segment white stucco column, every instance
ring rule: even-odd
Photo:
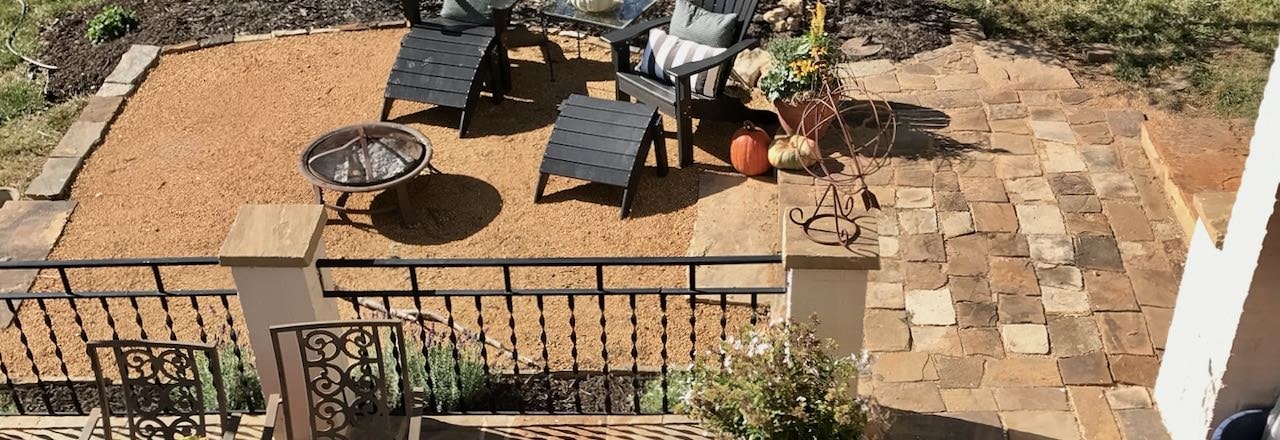
[[[814,179],[793,179],[780,171],[779,202],[781,210],[783,266],[787,273],[787,298],[784,316],[795,321],[806,321],[815,314],[820,323],[816,330],[818,336],[831,339],[837,344],[841,355],[860,353],[863,345],[863,327],[868,276],[868,271],[879,269],[879,248],[876,216],[864,212],[855,214],[859,228],[855,240],[846,246],[830,246],[817,243],[809,239],[802,228],[791,221],[789,212],[794,208],[802,208],[807,215],[815,208],[815,186],[809,183]],[[830,220],[819,220],[815,225],[822,230],[831,230]]]
[[[245,205],[241,209],[224,242],[219,256],[221,265],[230,267],[239,297],[264,395],[280,393],[279,370],[275,362],[269,326],[306,322],[335,320],[339,318],[336,302],[322,297],[322,283],[314,262],[325,254],[321,237],[327,216],[322,205]],[[296,347],[285,347],[283,371],[289,373],[290,396],[284,396],[286,402],[304,402],[301,368],[297,362]],[[299,404],[288,407],[295,423],[307,423],[306,406]],[[297,439],[304,430],[290,430],[300,434],[291,437]]]
[[[1175,439],[1205,439],[1226,416],[1243,409],[1273,406],[1280,391],[1280,217],[1277,213],[1277,191],[1280,187],[1280,63],[1272,68],[1240,186],[1234,204],[1222,249],[1217,248],[1202,222],[1197,223],[1192,239],[1154,394],[1168,430]]]

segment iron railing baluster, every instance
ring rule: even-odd
[[[40,397],[45,409],[45,413],[50,414],[54,414],[54,408],[51,401],[48,385],[43,379],[37,361],[31,348],[29,339],[17,307],[12,300],[5,302],[13,317],[13,323],[19,334],[19,339],[24,348],[27,359],[30,364],[31,372],[36,381],[37,385],[40,389]]]
[[[169,333],[169,340],[177,340],[176,333],[174,327],[174,322],[169,305],[167,294],[159,268],[156,264],[150,266],[155,283],[156,289],[161,295],[159,301],[165,314],[165,325]]]
[[[424,372],[426,394],[425,398],[428,411],[442,411],[437,404],[437,393],[432,375],[431,366],[431,358],[429,352],[429,345],[434,343],[433,339],[428,341],[427,326],[424,322],[418,321],[420,343],[421,345],[420,350],[424,360]],[[409,267],[410,285],[411,291],[416,312],[421,316],[422,311],[421,292],[416,267]]]
[[[660,371],[662,406],[662,413],[666,413],[670,412],[668,390],[669,357],[668,348],[668,314],[667,295],[658,295],[660,310],[660,323],[661,327],[660,340],[660,354],[661,360]]]
[[[637,414],[641,414],[641,391],[639,379],[638,358],[638,333],[637,304],[636,295],[629,295],[630,317],[630,321],[632,329],[631,336],[631,353],[632,361],[631,370],[632,374],[633,406],[633,413]]]
[[[15,409],[19,415],[24,415],[28,413],[13,381],[7,363],[2,355],[0,355],[0,372],[4,377],[5,381],[5,385],[11,397],[11,401],[14,405]]]
[[[574,394],[574,406],[577,413],[582,413],[582,404],[579,372],[580,368],[578,356],[576,324],[575,296],[568,296],[570,334],[572,369],[572,386]]]
[[[554,386],[550,364],[548,341],[546,327],[546,321],[544,307],[544,300],[542,296],[538,296],[535,298],[538,311],[538,322],[540,334],[541,354],[543,362],[543,374],[545,379],[546,387],[545,403],[547,413],[555,414],[555,407],[553,401]]]
[[[456,388],[456,394],[460,411],[464,410],[469,402],[466,401],[465,390],[463,386],[462,379],[461,359],[454,317],[452,300],[452,296],[445,296],[446,319],[450,334],[450,342],[454,373],[454,380]]]
[[[479,344],[482,371],[484,377],[485,389],[488,395],[491,412],[497,410],[495,398],[496,389],[491,381],[491,376],[488,352],[486,343],[488,340],[485,329],[483,307],[481,296],[473,296],[477,315],[478,340]]]
[[[73,318],[79,331],[79,336],[82,343],[87,347],[89,340],[82,316],[80,312],[75,298],[69,298],[68,303],[73,313]],[[57,271],[64,291],[67,295],[74,295],[66,268],[59,267]],[[78,413],[83,411],[83,406],[80,401],[79,394],[74,387],[69,385],[69,390]],[[68,382],[70,382],[69,374],[68,376]],[[52,327],[49,331],[53,332]]]
[[[510,333],[511,354],[513,369],[513,373],[515,377],[514,386],[516,395],[522,395],[521,390],[522,390],[521,381],[519,349],[516,323],[514,312],[513,300],[514,294],[510,294],[504,295],[507,314],[508,312],[508,325]],[[509,266],[503,266],[504,289],[508,292],[512,292],[511,272]],[[524,412],[523,398],[517,402],[518,408],[518,412]]]

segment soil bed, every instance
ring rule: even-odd
[[[402,19],[399,0],[121,0],[113,2],[137,12],[141,22],[138,29],[116,40],[94,45],[85,36],[88,23],[102,8],[97,6],[71,11],[57,18],[42,30],[41,59],[61,67],[50,76],[49,92],[58,99],[96,90],[128,47],[133,44],[167,45],[222,35],[269,33],[274,30],[317,28],[360,22],[373,22]],[[880,52],[867,58],[901,59],[949,44],[949,9],[934,0],[845,0],[834,6],[842,11],[829,13],[827,29],[842,41],[854,37],[870,37],[871,42],[885,45]],[[760,15],[777,6],[780,0],[761,0],[749,34],[766,40],[774,35]],[[516,20],[536,22],[537,0],[524,0],[516,6]],[[675,0],[659,0],[646,15],[650,18],[668,15]],[[441,0],[421,0],[424,16],[432,15],[440,9]],[[599,35],[604,31],[596,28],[592,33]]]
[[[50,92],[59,98],[96,90],[128,47],[133,44],[165,45],[220,35],[268,33],[274,30],[326,27],[349,23],[401,19],[399,0],[119,0],[111,2],[135,11],[140,19],[139,28],[121,38],[96,45],[89,42],[85,35],[88,23],[102,8],[98,6],[67,12],[42,31],[41,58],[61,68],[50,76]]]

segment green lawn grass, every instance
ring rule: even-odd
[[[0,185],[23,189],[39,170],[44,158],[57,142],[85,100],[78,98],[57,104],[45,103],[43,83],[25,77],[26,63],[6,50],[0,50]],[[67,10],[99,2],[97,0],[27,0],[29,9],[14,42],[15,48],[31,58],[37,53],[39,25]],[[0,40],[7,39],[19,17],[20,10],[17,0],[0,0]]]
[[[989,35],[1028,38],[1066,47],[1092,43],[1112,44],[1118,49],[1114,73],[1119,78],[1154,88],[1161,85],[1159,79],[1172,75],[1189,77],[1193,87],[1182,92],[1174,102],[1199,104],[1223,117],[1255,116],[1280,29],[1280,0],[944,0],[964,14],[977,18]]]

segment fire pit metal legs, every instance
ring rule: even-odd
[[[398,212],[405,227],[412,227],[409,211],[410,206],[408,192],[404,184],[390,189],[396,193],[397,205],[379,208],[360,209],[345,207],[351,193],[341,191],[333,203],[327,203],[324,199],[324,189],[319,186],[313,186],[314,202],[338,213],[340,220],[350,222],[348,214],[375,215],[396,211]]]

